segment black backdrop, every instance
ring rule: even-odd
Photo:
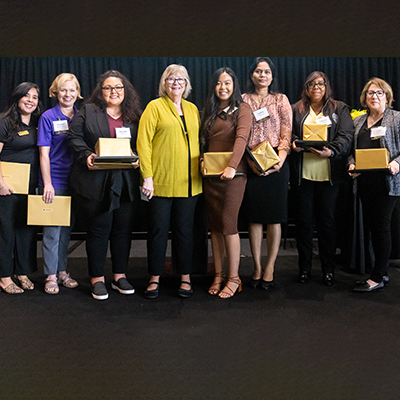
[[[125,74],[131,81],[140,95],[143,107],[158,94],[158,82],[163,71],[170,63],[178,63],[187,67],[192,82],[193,90],[189,100],[193,101],[200,109],[203,107],[210,79],[214,70],[223,66],[230,66],[239,77],[242,89],[244,92],[248,69],[254,57],[2,57],[0,61],[0,110],[4,109],[12,89],[22,81],[31,81],[37,83],[42,91],[42,100],[45,110],[53,105],[48,97],[48,88],[55,77],[62,72],[70,72],[76,75],[81,84],[83,96],[87,98],[90,94],[99,75],[110,69],[116,69]],[[395,97],[400,95],[400,57],[271,57],[276,66],[281,91],[287,95],[291,103],[296,102],[299,98],[303,83],[307,75],[314,70],[320,70],[326,73],[331,81],[335,98],[344,101],[352,108],[360,108],[359,97],[363,86],[370,77],[377,76],[386,80],[392,85]],[[394,108],[400,110],[399,102],[394,102]]]

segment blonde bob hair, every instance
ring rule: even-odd
[[[71,81],[75,83],[78,94],[77,98],[82,99],[79,81],[77,79],[75,75],[70,73],[62,73],[55,78],[52,84],[49,89],[49,97],[52,98],[57,98],[57,96],[62,87],[67,81]]]
[[[388,108],[392,108],[392,104],[394,100],[393,95],[393,91],[391,87],[387,82],[382,79],[375,77],[369,80],[364,87],[360,96],[360,102],[362,107],[367,108],[368,108],[366,99],[369,88],[372,84],[374,84],[384,91],[387,101],[387,106]]]
[[[159,96],[162,97],[168,96],[166,89],[166,79],[172,75],[179,73],[186,79],[186,86],[182,96],[185,100],[190,93],[192,89],[189,76],[187,70],[184,66],[176,64],[171,64],[166,68],[161,77],[159,87]]]

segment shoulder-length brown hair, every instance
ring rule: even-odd
[[[382,79],[375,77],[373,77],[367,82],[362,91],[360,98],[361,107],[368,108],[366,98],[367,94],[366,94],[372,84],[374,84],[384,91],[387,101],[387,106],[388,108],[392,108],[392,104],[394,100],[393,93],[393,91],[391,87],[387,82]]]
[[[137,122],[140,118],[142,111],[140,105],[140,100],[138,95],[130,81],[121,72],[114,70],[109,70],[101,75],[98,79],[96,86],[87,102],[96,104],[103,112],[106,108],[107,104],[103,96],[102,89],[105,80],[110,77],[119,78],[124,86],[124,99],[121,104],[122,120],[125,122]]]
[[[314,81],[318,78],[322,78],[325,83],[325,93],[323,101],[326,107],[324,105],[324,112],[327,114],[331,107],[334,109],[336,108],[336,101],[333,99],[331,86],[328,78],[324,72],[318,71],[314,71],[307,77],[302,90],[299,108],[299,112],[304,112],[308,110],[311,104],[308,93],[308,84]]]

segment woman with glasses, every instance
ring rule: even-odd
[[[306,283],[311,275],[313,247],[314,216],[318,233],[319,256],[325,285],[330,286],[334,283],[336,243],[335,210],[340,185],[347,177],[346,171],[347,159],[351,149],[354,129],[349,107],[342,102],[333,99],[331,87],[328,78],[323,72],[314,71],[306,79],[300,99],[293,107],[293,123],[291,163],[291,186],[295,208],[296,239],[298,254],[299,282]],[[311,135],[318,131],[322,135],[318,139],[324,139],[325,145],[321,146],[315,144],[306,151],[295,143],[306,138],[305,132],[306,128]]]
[[[192,269],[193,247],[193,229],[195,208],[198,196],[202,191],[201,177],[199,171],[199,129],[200,119],[197,107],[186,100],[191,90],[191,85],[187,70],[184,66],[173,64],[167,67],[161,77],[159,85],[159,97],[148,104],[140,120],[139,126],[137,147],[140,160],[140,169],[143,180],[142,193],[149,200],[148,207],[149,212],[147,249],[150,280],[145,293],[145,298],[154,299],[159,296],[159,281],[164,267],[169,231],[172,230],[172,243],[176,269],[182,275],[178,295],[184,298],[190,297],[193,293],[190,275]]]
[[[279,249],[281,238],[281,223],[287,222],[287,203],[289,176],[289,165],[285,162],[291,147],[292,111],[288,98],[278,91],[276,72],[273,62],[267,57],[257,57],[249,69],[249,91],[243,95],[244,102],[250,105],[253,113],[252,122],[252,128],[248,144],[251,150],[267,140],[279,155],[280,162],[264,173],[257,175],[250,168],[247,175],[247,182],[244,200],[244,209],[248,222],[249,238],[254,264],[254,270],[250,283],[251,288],[259,287],[264,290],[272,288],[274,284],[274,268]],[[266,227],[267,261],[265,269],[262,272],[261,254],[264,226]]]
[[[78,112],[75,103],[78,98],[82,99],[80,92],[80,85],[75,75],[68,73],[62,73],[56,77],[49,89],[49,97],[58,99],[57,105],[43,113],[39,121],[38,132],[38,143],[39,148],[41,173],[39,179],[39,193],[43,195],[43,200],[47,205],[53,202],[55,196],[71,196],[68,182],[73,160],[73,156],[67,145],[67,137],[68,127],[72,119]],[[70,277],[70,274],[66,272],[71,226],[44,226],[42,243],[44,272],[46,276],[44,290],[47,294],[56,294],[60,291],[58,284],[62,283],[66,288],[74,288],[78,287],[78,282]]]
[[[106,300],[109,295],[105,285],[104,271],[109,240],[111,256],[113,277],[111,288],[123,294],[134,294],[134,289],[126,278],[126,274],[131,244],[131,236],[137,203],[140,197],[139,189],[139,169],[125,169],[98,170],[94,164],[95,146],[99,138],[130,138],[131,150],[136,151],[137,126],[141,113],[139,98],[133,86],[123,74],[111,69],[100,76],[90,98],[73,120],[69,128],[68,142],[75,159],[71,174],[71,187],[77,198],[80,211],[87,221],[87,232],[86,247],[92,295],[96,300]]]
[[[367,109],[367,113],[356,118],[354,122],[355,130],[354,148],[360,149],[386,148],[389,153],[389,163],[385,172],[373,171],[358,173],[352,172],[355,168],[354,153],[349,159],[349,173],[356,181],[357,192],[361,200],[364,220],[366,228],[370,230],[375,260],[369,280],[358,282],[353,290],[357,292],[369,292],[382,290],[389,279],[387,275],[391,250],[391,217],[395,206],[400,196],[400,176],[399,172],[400,156],[400,112],[392,110],[393,94],[392,87],[385,81],[376,77],[369,80],[363,89],[360,98],[361,106]]]

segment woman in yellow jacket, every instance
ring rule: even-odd
[[[192,261],[194,213],[198,196],[202,191],[201,177],[198,166],[199,152],[199,127],[200,121],[198,109],[195,105],[185,100],[191,90],[190,80],[186,68],[180,65],[172,64],[166,68],[161,78],[159,88],[159,98],[150,102],[143,113],[139,123],[137,146],[140,162],[141,173],[143,180],[142,192],[149,200],[148,240],[147,245],[149,273],[151,277],[144,297],[153,299],[159,296],[159,279],[164,266],[169,230],[171,229],[174,248],[176,252],[176,267],[181,275],[181,284],[177,294],[182,297],[190,297],[193,292],[190,277]]]

